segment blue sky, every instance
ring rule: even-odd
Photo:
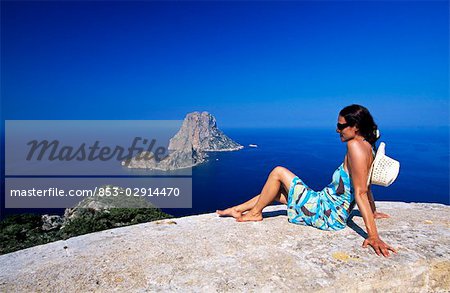
[[[183,119],[186,113],[197,110],[210,112],[216,116],[220,127],[334,127],[338,111],[350,103],[361,103],[370,109],[380,127],[449,126],[449,1],[432,2],[406,1],[364,1],[218,2],[122,2],[118,1],[40,2],[1,2],[1,87],[3,119]]]

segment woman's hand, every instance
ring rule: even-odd
[[[378,219],[389,218],[391,217],[387,214],[380,212],[375,211],[373,214],[375,219]]]
[[[362,246],[365,248],[369,245],[373,248],[377,255],[381,255],[381,254],[386,257],[387,257],[391,254],[389,254],[389,250],[395,253],[397,253],[397,251],[393,248],[385,243],[378,237],[369,237],[364,241]]]

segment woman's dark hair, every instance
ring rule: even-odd
[[[373,148],[375,148],[375,144],[378,139],[377,134],[378,127],[375,123],[373,118],[368,109],[363,106],[355,104],[346,107],[342,109],[339,113],[340,116],[344,117],[349,126],[354,126],[358,127],[360,135],[364,137],[366,141],[367,141],[371,144]]]

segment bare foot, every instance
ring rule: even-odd
[[[374,214],[374,218],[377,219],[389,218],[391,217],[387,214],[375,211]]]
[[[255,221],[262,221],[263,219],[262,214],[261,212],[257,213],[255,213],[251,211],[250,211],[245,214],[244,214],[240,217],[236,219],[238,222]]]
[[[220,216],[232,216],[234,218],[238,218],[242,216],[242,212],[238,211],[235,207],[231,207],[224,210],[216,210],[216,213]]]

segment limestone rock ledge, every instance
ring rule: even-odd
[[[0,292],[18,291],[22,292],[37,291],[91,291],[108,292],[113,290],[134,292],[157,291],[201,292],[228,291],[279,292],[289,290],[335,292],[379,291],[410,292],[450,292],[450,206],[420,203],[378,202],[378,209],[391,215],[390,219],[377,220],[378,229],[383,240],[398,249],[398,254],[389,258],[379,257],[370,249],[361,248],[363,238],[358,227],[364,227],[361,216],[354,216],[349,228],[335,232],[321,231],[315,228],[291,224],[287,220],[285,206],[271,206],[264,210],[265,219],[261,222],[251,223],[239,223],[230,218],[219,218],[214,213],[159,221],[103,231],[35,247],[0,256]]]

